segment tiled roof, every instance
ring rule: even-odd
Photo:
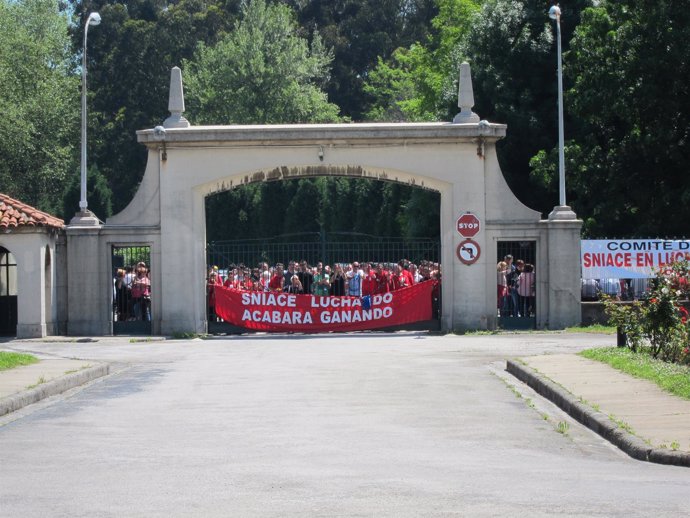
[[[65,228],[64,221],[51,215],[12,198],[4,194],[0,193],[0,229],[16,228],[21,227],[47,227],[59,229]]]

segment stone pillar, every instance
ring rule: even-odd
[[[54,304],[55,308],[55,333],[59,335],[67,335],[68,305],[68,285],[67,246],[67,239],[65,233],[60,233],[56,241],[54,257],[55,269],[55,300]]]
[[[68,309],[68,317],[67,334],[72,335],[83,336],[112,334],[110,322],[110,315],[112,300],[112,281],[108,272],[109,259],[106,252],[101,253],[100,244],[100,236],[101,224],[90,226],[68,225],[67,231]]]
[[[582,221],[577,219],[575,214],[568,206],[557,206],[549,216],[548,220],[542,222],[547,228],[548,279],[547,302],[548,313],[547,320],[549,329],[562,329],[569,326],[579,325],[581,321],[581,304],[580,295],[581,283],[580,246],[580,234]]]
[[[21,244],[14,251],[17,262],[18,291],[17,306],[18,319],[17,326],[17,338],[38,338],[45,337],[47,333],[44,309],[44,273],[45,249],[40,239],[36,236],[28,234],[22,236]]]

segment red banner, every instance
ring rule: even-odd
[[[427,281],[410,287],[383,294],[373,295],[366,297],[295,295],[279,292],[260,292],[242,291],[219,286],[215,288],[216,298],[216,314],[226,322],[237,326],[259,331],[300,332],[354,331],[381,328],[432,319],[432,292],[435,281]]]

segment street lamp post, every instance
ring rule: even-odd
[[[560,21],[561,11],[559,5],[554,5],[549,10],[549,17],[556,21],[557,37],[557,63],[558,85],[558,113],[559,135],[559,206],[566,206],[565,181],[564,150],[564,131],[563,108],[562,66]]]
[[[82,77],[81,106],[81,161],[80,165],[81,169],[81,195],[79,204],[80,212],[85,213],[88,206],[86,198],[87,188],[87,103],[86,99],[87,77],[87,39],[88,29],[90,25],[99,25],[101,21],[100,15],[96,12],[89,13],[89,15],[85,24],[83,44]]]

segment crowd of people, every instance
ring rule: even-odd
[[[497,313],[499,317],[535,317],[536,305],[536,277],[534,265],[519,259],[514,261],[512,255],[506,255],[497,265]]]
[[[401,260],[397,263],[377,263],[367,262],[337,263],[332,266],[318,262],[314,267],[305,260],[288,262],[287,267],[280,263],[270,266],[265,261],[254,268],[248,268],[242,264],[229,266],[224,272],[216,266],[210,267],[207,282],[208,306],[209,321],[216,321],[216,301],[215,290],[218,285],[246,291],[286,292],[293,294],[310,294],[318,296],[354,296],[359,297],[390,292],[432,279],[441,281],[440,264],[422,260],[418,266],[407,260]],[[436,306],[441,295],[437,288],[435,296]]]
[[[123,269],[117,269],[113,283],[114,321],[129,321],[136,320],[151,321],[151,292],[150,271],[144,262],[139,262],[134,266],[128,266]]]
[[[639,300],[649,291],[650,279],[646,278],[628,279],[606,278],[600,279],[582,279],[581,292],[581,301],[596,301],[601,300],[604,296],[612,298],[616,300],[627,301]]]

